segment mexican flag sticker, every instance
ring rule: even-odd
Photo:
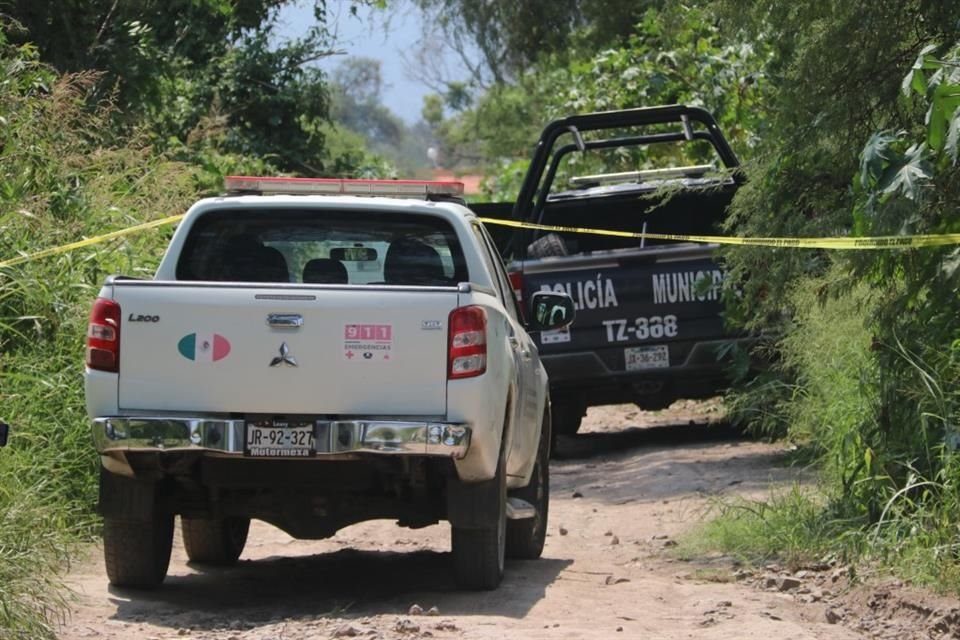
[[[206,333],[200,334],[194,333],[184,336],[178,343],[178,350],[181,355],[190,360],[204,362],[215,362],[221,360],[229,355],[231,348],[229,341],[221,335],[213,333]]]

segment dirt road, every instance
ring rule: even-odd
[[[72,616],[62,628],[62,640],[97,638],[190,638],[218,640],[295,640],[333,637],[510,639],[707,638],[841,639],[866,637],[844,626],[820,586],[786,578],[738,574],[730,559],[714,558],[706,566],[673,558],[674,537],[696,524],[716,495],[766,495],[772,483],[787,483],[800,476],[782,464],[782,446],[735,439],[729,429],[705,424],[711,406],[675,409],[663,418],[625,406],[590,410],[583,437],[560,443],[564,458],[552,464],[553,497],[546,548],[542,560],[508,563],[505,581],[496,592],[464,593],[455,591],[449,569],[448,526],[436,526],[413,532],[382,521],[353,526],[322,542],[296,541],[268,525],[255,523],[240,563],[235,569],[206,571],[188,567],[178,538],[167,581],[160,590],[146,594],[108,588],[97,548],[75,570],[70,580],[78,595]],[[664,419],[673,426],[656,427]]]

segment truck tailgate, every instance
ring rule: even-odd
[[[350,287],[318,288],[135,282],[115,282],[114,297],[122,311],[118,408],[124,410],[282,414],[320,414],[443,415],[446,409],[447,316],[457,306],[458,292],[452,289]]]
[[[643,249],[598,252],[590,255],[549,258],[523,263],[525,297],[538,290],[566,292],[573,298],[577,311],[576,321],[569,330],[543,333],[541,337],[541,352],[545,355],[588,351],[596,353],[611,371],[631,371],[682,365],[693,343],[725,336],[722,317],[721,287],[724,275],[712,256],[712,247],[682,246],[660,246]]]

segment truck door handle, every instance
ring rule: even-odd
[[[267,315],[267,322],[269,326],[283,328],[298,328],[303,326],[303,318],[301,314],[285,313],[272,313]]]

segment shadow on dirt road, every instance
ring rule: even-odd
[[[412,603],[420,603],[424,609],[437,605],[444,615],[481,615],[491,613],[521,619],[544,597],[546,589],[572,561],[557,559],[508,562],[504,582],[496,592],[459,592],[452,579],[450,553],[423,550],[400,552],[344,549],[336,552],[296,557],[275,557],[241,562],[232,569],[210,569],[192,566],[194,573],[169,577],[160,590],[147,592],[110,588],[111,599],[116,607],[115,620],[130,622],[146,622],[157,626],[188,627],[194,630],[225,628],[225,617],[241,627],[275,620],[294,621],[348,615],[405,615]]]
[[[742,493],[762,492],[773,482],[782,482],[797,477],[797,471],[788,464],[783,452],[756,446],[738,429],[724,422],[676,422],[669,424],[640,427],[630,426],[615,430],[602,428],[574,436],[558,438],[551,468],[554,501],[572,495],[594,504],[615,505],[686,498],[703,498],[724,495],[731,491]]]
[[[640,412],[633,406],[593,408],[584,421],[584,434],[558,440],[558,458],[551,463],[551,511],[544,557],[537,561],[509,562],[501,588],[490,592],[459,591],[453,581],[448,526],[442,524],[411,532],[383,519],[352,525],[326,541],[297,541],[265,523],[254,522],[244,558],[232,569],[209,569],[188,564],[179,537],[175,543],[170,574],[160,590],[148,592],[110,588],[99,562],[85,564],[71,579],[80,597],[70,620],[61,631],[61,640],[189,637],[197,640],[306,640],[353,635],[390,640],[421,638],[481,640],[567,638],[703,637],[704,624],[717,625],[722,637],[845,637],[801,633],[805,625],[789,603],[757,596],[738,585],[685,580],[665,549],[707,513],[716,497],[763,496],[773,487],[804,480],[804,471],[786,464],[784,447],[751,441],[712,411],[695,412],[684,406],[666,413]],[[438,619],[409,615],[412,604],[440,609]],[[730,618],[719,619],[715,602],[729,602]],[[773,628],[788,619],[793,621],[788,632]],[[736,616],[736,629],[719,624]],[[739,633],[746,622],[751,633]]]
[[[388,543],[385,550],[342,548],[333,552],[285,557],[280,554],[242,562],[232,569],[213,569],[192,565],[189,574],[170,575],[160,590],[148,592],[109,588],[110,598],[116,609],[114,619],[127,622],[143,622],[162,627],[201,630],[223,629],[226,620],[240,628],[279,620],[290,621],[361,615],[405,615],[413,602],[427,608],[436,605],[444,615],[495,615],[521,619],[544,597],[547,589],[573,561],[569,559],[546,558],[533,562],[509,562],[503,584],[496,592],[459,592],[452,578],[450,553],[413,547],[408,551],[393,551]],[[661,453],[679,445],[710,448],[714,443],[742,439],[742,433],[724,423],[684,423],[628,428],[617,431],[592,431],[558,441],[558,458],[553,465],[558,500],[572,486],[583,487],[589,501],[618,504],[650,499],[662,499],[700,490],[715,473],[731,473],[714,465],[738,465],[738,461],[664,460]],[[740,460],[746,469],[758,463],[749,454]],[[657,481],[672,476],[671,482]]]
[[[575,436],[558,436],[554,453],[556,459],[561,460],[580,459],[610,453],[618,453],[651,446],[693,444],[748,439],[741,430],[725,422],[687,422],[644,427],[629,427],[616,431],[606,431],[581,433]]]

